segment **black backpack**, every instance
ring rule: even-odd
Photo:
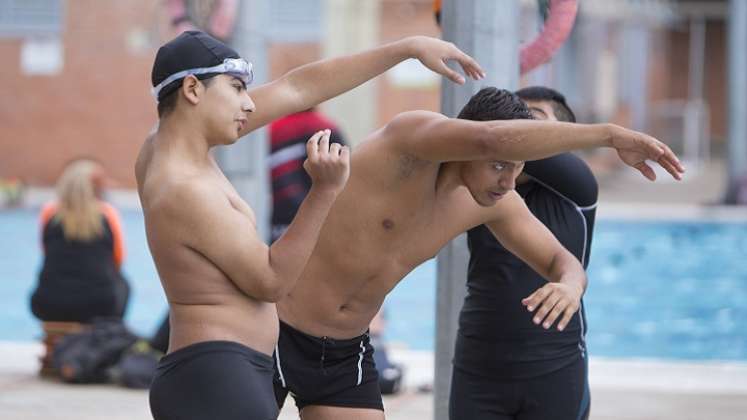
[[[137,340],[137,336],[128,330],[120,319],[102,318],[94,320],[91,328],[82,332],[65,336],[55,347],[53,355],[53,365],[57,370],[62,380],[71,383],[100,383],[109,381],[108,369],[118,362],[123,352]]]
[[[164,355],[160,351],[153,349],[146,340],[140,339],[127,349],[123,354],[117,365],[111,371],[113,381],[129,388],[141,389],[145,389],[149,388],[156,370],[159,360]]]

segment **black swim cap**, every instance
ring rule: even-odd
[[[220,65],[226,58],[241,58],[237,52],[222,42],[201,31],[186,31],[159,48],[154,61],[151,78],[153,88],[170,76],[178,72],[190,69],[210,67]],[[158,94],[157,100],[160,102],[166,96],[180,87],[184,78],[180,78],[163,87]],[[214,76],[220,73],[207,73],[196,75],[198,79],[203,80]]]

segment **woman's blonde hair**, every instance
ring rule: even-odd
[[[59,204],[55,219],[61,223],[65,237],[70,240],[89,241],[101,235],[103,230],[102,213],[97,194],[96,178],[102,176],[102,170],[99,164],[91,160],[85,159],[80,159],[72,162],[66,167],[57,184],[57,192]]]

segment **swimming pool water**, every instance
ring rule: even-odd
[[[589,327],[587,338],[590,354],[601,356],[704,360],[714,359],[747,361],[747,239],[747,223],[613,221],[600,219],[594,234],[589,272],[589,285],[585,299]],[[39,324],[30,313],[28,302],[41,261],[41,251],[35,210],[6,210],[0,214],[0,340],[35,340],[40,334]],[[403,343],[414,349],[432,350],[434,345],[435,262],[430,260],[415,270],[390,294],[385,304],[387,316],[387,339]],[[129,210],[122,212],[127,250],[124,271],[133,288],[126,321],[138,334],[149,335],[154,331],[166,311],[165,299],[147,248],[141,212]]]

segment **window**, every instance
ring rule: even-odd
[[[320,40],[321,34],[321,22],[322,18],[321,14],[323,6],[320,0],[276,0],[271,3],[270,9],[272,25],[270,31],[270,40],[278,42],[312,42]]]
[[[58,36],[62,34],[64,0],[0,0],[0,38],[20,38]]]

